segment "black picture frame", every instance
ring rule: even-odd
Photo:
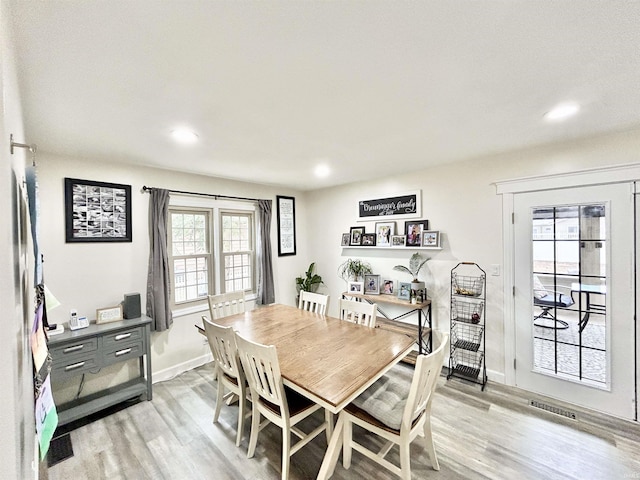
[[[428,220],[412,220],[410,221],[405,221],[406,247],[422,247],[422,232],[428,230]]]
[[[132,227],[131,186],[129,185],[70,178],[65,178],[65,231],[66,243],[126,242],[132,242]]]
[[[364,246],[376,246],[376,234],[374,233],[364,233],[363,235],[362,233],[362,238],[361,245]]]
[[[350,241],[349,245],[352,246],[358,246],[362,245],[362,237],[365,232],[365,227],[350,227]]]
[[[295,197],[280,195],[276,195],[277,215],[278,243],[278,257],[296,255],[296,241],[295,218]]]

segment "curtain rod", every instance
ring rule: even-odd
[[[222,198],[227,199],[242,200],[246,201],[257,202],[262,199],[244,197],[232,196],[225,195],[204,193],[194,192],[175,190],[167,190],[171,193],[173,193],[210,197],[217,199]],[[158,187],[152,187],[142,186],[143,191],[147,192],[157,188]]]

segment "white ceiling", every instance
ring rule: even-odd
[[[292,187],[305,190],[369,179],[457,160],[640,126],[640,1],[582,0],[276,1],[12,0],[18,65],[26,128],[26,142],[37,143],[40,151],[83,157],[92,161],[118,161]],[[541,116],[558,102],[575,101],[583,105],[579,115],[562,123],[546,123]],[[174,145],[167,133],[179,125],[191,126],[201,141],[190,147]],[[334,172],[327,179],[314,179],[312,170],[318,162],[328,163]]]

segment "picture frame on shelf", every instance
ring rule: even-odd
[[[132,218],[131,185],[119,184],[70,178],[65,178],[64,194],[65,198],[65,243],[88,242],[132,242]]]
[[[387,247],[391,246],[391,238],[395,233],[395,222],[376,222],[375,225],[376,245],[380,247]]]
[[[364,292],[364,282],[349,281],[347,286],[347,290],[349,293],[358,294],[363,294]]]
[[[410,300],[411,290],[411,283],[405,282],[399,282],[398,287],[398,299],[406,300]]]
[[[423,231],[428,230],[428,220],[419,220],[417,221],[406,221],[405,224],[406,246],[409,247],[418,247],[422,246],[422,235]]]
[[[361,246],[362,244],[362,236],[365,232],[365,228],[363,227],[351,227],[350,230],[350,241],[349,245],[352,246]]]
[[[372,294],[376,295],[380,294],[380,275],[376,274],[364,274],[364,294]]]
[[[373,233],[363,233],[362,236],[362,241],[361,245],[364,246],[376,246],[376,235]]]
[[[394,248],[400,248],[405,247],[406,243],[406,236],[404,235],[393,235],[391,238],[391,247]]]
[[[381,283],[381,291],[380,293],[384,295],[393,295],[395,292],[395,281],[393,280],[387,279],[383,279]]]
[[[422,247],[440,247],[440,232],[431,230],[424,230],[422,237]]]
[[[350,244],[350,233],[343,233],[342,235],[341,246],[349,246]]]

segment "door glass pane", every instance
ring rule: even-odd
[[[564,205],[532,209],[532,259],[533,277],[532,286],[534,371],[602,388],[607,384],[606,320],[607,251],[606,226],[606,211],[604,203],[583,205]]]

